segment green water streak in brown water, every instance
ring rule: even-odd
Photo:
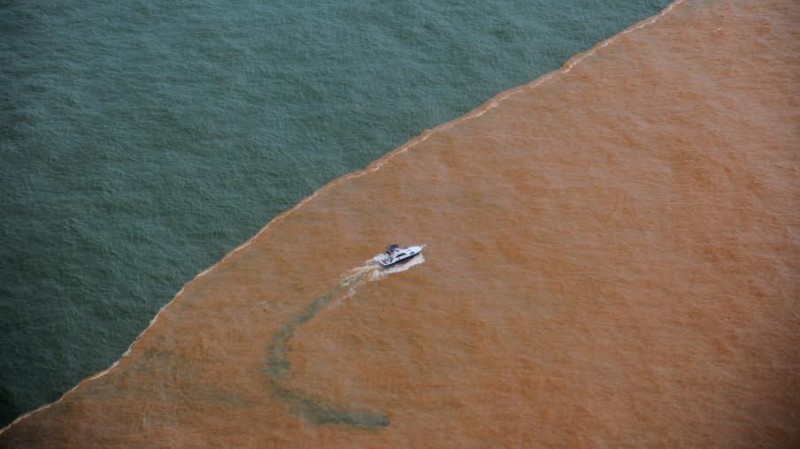
[[[279,332],[274,336],[269,345],[266,363],[266,374],[269,381],[270,390],[275,397],[289,406],[292,412],[315,424],[340,424],[368,428],[378,428],[387,427],[390,422],[388,415],[361,410],[353,410],[287,387],[286,382],[292,371],[288,345],[296,330],[322,312],[327,304],[342,294],[350,285],[354,279],[348,278],[330,291],[317,298],[302,311],[283,324]]]

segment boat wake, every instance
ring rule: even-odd
[[[337,305],[341,304],[344,300],[353,296],[358,288],[366,283],[380,280],[385,278],[390,275],[406,271],[413,267],[421,264],[425,262],[424,254],[420,253],[412,259],[405,263],[386,267],[381,266],[379,262],[380,254],[366,261],[363,266],[351,269],[347,274],[342,277],[339,286],[346,289],[343,295],[339,296],[336,300]]]
[[[366,261],[363,266],[352,269],[344,275],[336,286],[326,293],[318,297],[303,310],[285,322],[270,342],[265,367],[270,389],[275,397],[289,406],[292,412],[315,424],[343,424],[371,428],[385,427],[389,425],[389,418],[385,414],[361,410],[352,410],[329,402],[322,398],[314,397],[286,386],[293,371],[289,357],[289,342],[298,328],[315,317],[333,300],[338,306],[346,299],[354,296],[358,288],[369,282],[380,280],[390,275],[405,271],[426,261],[422,253],[402,264],[384,268],[378,262],[380,255]]]

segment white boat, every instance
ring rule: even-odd
[[[386,248],[385,252],[375,258],[375,259],[381,266],[385,268],[408,261],[422,252],[424,246],[417,246],[401,247],[395,243]]]

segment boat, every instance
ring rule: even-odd
[[[386,251],[375,258],[375,259],[382,267],[387,268],[402,263],[406,262],[413,258],[422,252],[424,246],[416,246],[402,247],[397,244],[392,244],[387,247]]]

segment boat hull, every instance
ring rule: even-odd
[[[409,261],[421,254],[423,247],[421,246],[412,246],[402,250],[405,254],[401,255],[397,257],[390,258],[386,255],[385,258],[377,260],[380,265],[384,268],[388,268],[394,266],[400,265]]]

